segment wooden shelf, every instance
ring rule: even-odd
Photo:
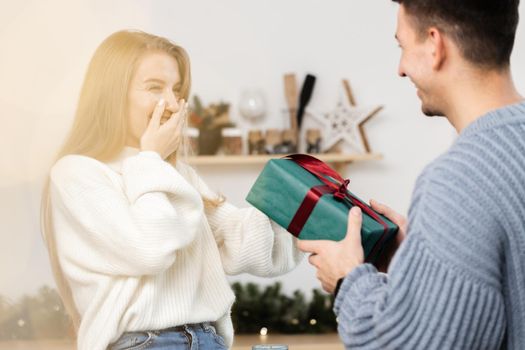
[[[188,162],[192,165],[241,165],[260,164],[264,164],[271,159],[284,157],[286,155],[277,155],[250,155],[228,156],[224,155],[200,156],[189,157]],[[374,160],[378,160],[382,159],[382,155],[377,153],[353,154],[330,153],[328,154],[313,154],[313,156],[327,163],[335,163],[341,165],[359,161]]]

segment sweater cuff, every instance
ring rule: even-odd
[[[373,265],[369,264],[362,264],[355,268],[350,273],[346,275],[339,288],[335,299],[334,306],[334,312],[338,314],[341,306],[346,296],[352,287],[357,288],[361,288],[370,289],[377,284],[375,278],[368,278],[366,277],[377,275],[378,273],[377,269]]]

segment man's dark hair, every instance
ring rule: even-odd
[[[404,6],[403,7],[422,36],[429,27],[434,26],[453,39],[460,50],[465,59],[479,66],[498,69],[507,68],[510,63],[510,57],[514,44],[516,30],[519,19],[518,7],[520,0],[392,0]]]

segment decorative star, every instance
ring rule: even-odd
[[[370,152],[370,147],[364,130],[363,125],[374,116],[383,108],[382,106],[364,107],[358,107],[352,104],[354,99],[345,80],[345,87],[347,98],[341,98],[334,109],[330,112],[322,114],[317,113],[311,110],[306,111],[308,115],[323,125],[323,153],[331,149],[338,144],[344,142],[358,152],[363,153]]]

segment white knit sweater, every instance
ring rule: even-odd
[[[56,238],[59,261],[72,290],[75,304],[82,318],[77,341],[78,350],[103,350],[125,331],[154,330],[190,323],[213,322],[230,347],[234,338],[230,314],[234,296],[225,274],[250,273],[259,276],[276,276],[292,270],[304,256],[295,247],[295,238],[254,208],[239,209],[227,202],[215,209],[204,209],[201,193],[209,198],[215,196],[189,166],[179,163],[175,168],[163,160],[154,152],[141,152],[127,147],[116,160],[106,164],[85,156],[69,155],[59,160],[51,170],[50,185],[54,234]]]

